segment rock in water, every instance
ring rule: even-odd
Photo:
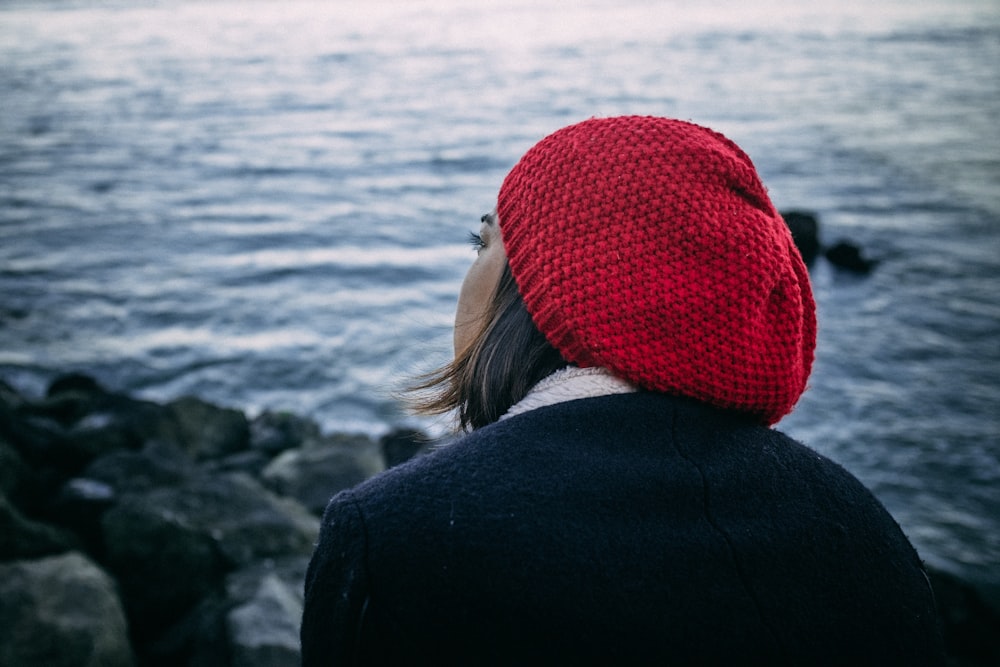
[[[840,241],[827,249],[824,254],[828,261],[839,268],[861,274],[869,274],[879,261],[864,257],[860,247],[853,243],[846,241]]]
[[[339,435],[330,437],[305,447],[287,450],[275,458],[261,473],[262,482],[275,493],[296,499],[316,515],[321,515],[329,499],[339,491],[354,486],[384,469],[384,462],[377,443],[366,436]]]

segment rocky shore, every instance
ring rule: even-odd
[[[55,380],[44,397],[26,397],[0,379],[0,662],[4,666],[272,666],[299,665],[298,637],[304,572],[318,532],[319,517],[330,495],[418,454],[426,443],[419,431],[397,430],[378,440],[359,435],[322,433],[314,422],[292,414],[266,412],[251,420],[244,413],[187,396],[163,405],[107,390],[87,376],[71,375]],[[954,665],[1000,665],[1000,619],[968,584],[936,571],[933,576]]]

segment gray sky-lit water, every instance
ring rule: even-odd
[[[845,465],[877,492],[930,562],[1000,586],[1000,346],[997,335],[1000,312],[1000,11],[994,1],[784,2],[525,2],[496,4],[440,0],[429,2],[309,3],[305,2],[5,3],[0,14],[0,378],[36,393],[58,372],[81,369],[113,387],[161,400],[189,393],[248,410],[287,409],[311,415],[329,430],[381,431],[403,419],[390,393],[404,376],[447,360],[455,295],[472,253],[463,240],[492,202],[503,175],[530,145],[552,130],[588,116],[643,112],[695,120],[728,134],[752,155],[779,208],[807,207],[820,213],[826,241],[851,238],[882,262],[868,279],[838,273],[822,262],[813,271],[821,318],[819,357],[809,393],[780,427]]]

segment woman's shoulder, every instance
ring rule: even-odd
[[[599,485],[620,486],[637,479],[656,478],[667,484],[693,473],[731,476],[763,475],[775,480],[768,466],[800,475],[847,475],[846,471],[798,442],[747,417],[717,409],[689,399],[648,392],[638,392],[572,400],[531,410],[479,429],[371,479],[351,491],[351,496],[363,505],[376,507],[393,498],[427,498],[442,494],[451,498],[463,495],[492,497],[559,481],[569,493],[582,478],[599,479]]]

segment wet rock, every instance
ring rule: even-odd
[[[227,627],[233,667],[297,667],[300,663],[299,628],[303,607],[303,584],[308,558],[286,560],[279,566],[266,563],[235,573],[227,579],[227,593],[233,605],[226,617]]]
[[[119,583],[126,609],[133,622],[136,637],[142,640],[150,639],[176,620],[221,580],[225,570],[225,565],[212,536],[187,525],[184,517],[176,515],[166,509],[161,512],[150,506],[140,498],[115,506],[102,519],[104,550],[108,564]]]
[[[227,575],[223,586],[215,589],[205,597],[188,613],[153,642],[144,646],[143,664],[171,666],[212,667],[219,665],[298,665],[300,661],[298,642],[298,627],[301,617],[303,583],[309,558],[304,555],[263,560]]]
[[[798,210],[782,211],[780,214],[790,229],[793,240],[807,266],[811,266],[815,260],[820,250],[819,224],[818,219],[814,213]]]
[[[837,268],[862,275],[870,273],[878,264],[877,260],[866,258],[858,244],[844,240],[824,249],[821,242],[818,216],[814,213],[801,210],[790,210],[780,212],[792,235],[793,240],[808,267],[812,267],[817,257],[821,252],[828,262]]]
[[[298,627],[301,617],[303,583],[309,558],[304,555],[263,560],[227,575],[223,586],[214,590],[178,622],[145,648],[143,664],[168,666],[214,667],[218,665],[266,665],[299,664]]]
[[[73,373],[58,377],[48,387],[45,400],[36,404],[35,409],[59,421],[65,425],[70,425],[90,414],[106,409],[112,397],[94,378],[83,374]]]
[[[137,451],[131,450],[116,451],[93,460],[78,476],[68,479],[39,510],[40,514],[53,523],[70,529],[82,538],[88,553],[103,558],[105,542],[101,526],[102,516],[126,494],[139,494],[158,488],[175,486],[200,473],[195,465],[180,448],[172,444],[154,441]]]
[[[135,664],[128,638],[127,623],[112,579],[96,565],[81,554],[73,552],[48,558],[0,564],[0,663],[6,667],[128,667]]]
[[[226,615],[232,605],[222,590],[214,589],[206,594],[195,607],[153,641],[139,646],[140,663],[152,667],[173,667],[179,665],[190,667],[212,667],[231,664],[231,653],[226,622]]]
[[[250,423],[250,448],[273,456],[285,450],[301,446],[320,439],[321,433],[318,424],[311,420],[286,412],[275,412],[265,411]]]
[[[22,408],[6,414],[2,428],[2,435],[15,447],[22,458],[32,466],[49,468],[61,475],[68,475],[78,470],[104,450],[103,443],[87,437],[91,434],[84,434],[83,441],[79,442],[72,437],[70,430],[54,420]]]
[[[868,274],[874,269],[878,261],[864,257],[860,247],[853,243],[846,241],[840,241],[824,251],[824,255],[829,262],[838,268],[861,274]]]
[[[0,436],[0,493],[12,498],[16,496],[20,489],[24,480],[29,474],[29,469],[15,448]]]
[[[249,446],[250,436],[249,423],[244,413],[235,409],[223,408],[194,397],[184,397],[168,404],[168,408],[175,419],[180,431],[181,441],[187,452],[196,460],[213,459],[244,450]]]
[[[120,449],[133,449],[143,445],[148,427],[170,418],[162,406],[104,390],[91,377],[80,375],[63,376],[53,382],[44,398],[36,401],[23,399],[12,407],[0,411],[0,433],[15,446],[26,461],[35,466],[51,469],[58,475],[71,476],[95,458]]]
[[[181,449],[176,445],[168,442],[153,440],[137,451],[118,451],[95,460],[83,470],[80,476],[89,479],[99,481],[111,487],[117,495],[143,492],[161,487],[177,485],[198,474],[198,469],[193,460]]]
[[[69,530],[81,540],[84,550],[90,555],[99,559],[103,556],[103,542],[100,527],[101,516],[118,500],[115,490],[107,484],[97,480],[81,477],[68,480],[45,509],[45,515],[51,523]]]
[[[338,491],[355,485],[384,469],[384,463],[377,443],[365,436],[352,436],[342,435],[327,438],[308,447],[289,450],[276,457],[264,470],[261,475],[263,483],[276,493],[294,498],[316,515],[320,515],[331,497]]]
[[[81,542],[74,533],[49,524],[36,521],[25,516],[18,508],[11,504],[5,494],[0,494],[0,561],[19,559],[33,558],[66,552],[79,547]]]
[[[124,600],[131,616],[142,620],[135,630],[143,637],[151,638],[176,621],[204,595],[220,584],[225,573],[262,559],[290,554],[309,555],[318,534],[318,521],[299,504],[273,495],[246,475],[230,474],[218,478],[205,476],[188,480],[175,487],[158,488],[143,494],[129,494],[105,514],[102,521],[108,564],[120,582]]]
[[[24,402],[24,398],[18,390],[4,380],[0,379],[0,411],[5,410],[12,410],[17,408]]]
[[[264,452],[251,449],[231,454],[221,458],[204,462],[203,469],[209,474],[221,474],[233,472],[244,473],[253,477],[258,477],[266,466],[270,463],[272,457]]]

